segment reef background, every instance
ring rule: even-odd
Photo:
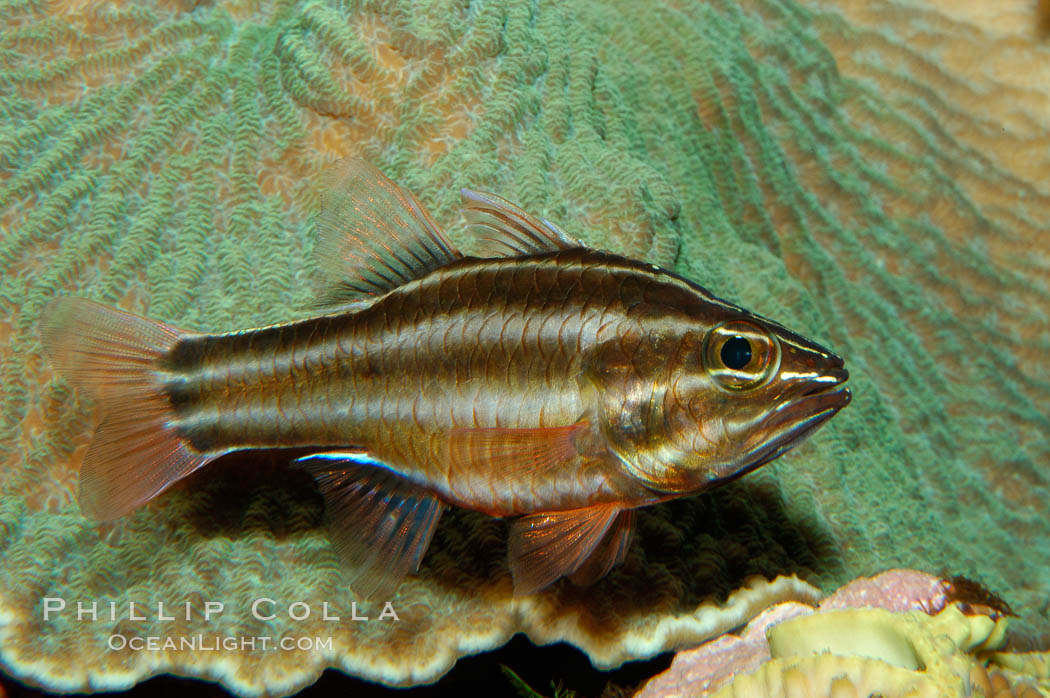
[[[119,688],[162,670],[213,678],[242,693],[285,692],[309,683],[326,666],[397,685],[432,681],[463,654],[499,646],[517,629],[541,643],[567,638],[605,667],[726,631],[776,599],[810,594],[804,585],[763,585],[748,579],[791,573],[825,589],[894,565],[972,576],[1006,597],[1033,638],[1050,630],[1050,417],[1050,258],[1042,234],[1050,222],[1050,52],[1040,11],[1032,2],[795,2],[775,0],[645,3],[578,0],[570,3],[483,2],[311,2],[3,3],[0,58],[0,382],[0,663],[16,677],[58,689]],[[324,164],[344,155],[363,155],[415,193],[466,249],[471,247],[457,210],[459,187],[494,190],[590,243],[672,268],[720,295],[825,342],[848,360],[855,402],[801,448],[724,490],[647,510],[627,563],[588,592],[563,584],[534,598],[513,600],[504,564],[505,524],[461,512],[444,520],[422,570],[394,599],[403,622],[329,628],[318,621],[262,623],[237,610],[210,624],[42,622],[41,598],[177,604],[215,599],[244,610],[255,597],[350,604],[324,531],[319,497],[305,476],[287,471],[281,457],[224,459],[120,523],[99,527],[80,516],[75,482],[96,416],[42,361],[35,326],[50,297],[73,292],[193,329],[222,331],[299,317],[316,290],[312,246],[313,180]],[[334,635],[332,653],[120,653],[104,649],[112,632]]]

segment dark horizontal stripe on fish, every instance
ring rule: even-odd
[[[355,422],[378,418],[398,421],[412,412],[399,397],[384,393],[413,387],[430,400],[455,395],[457,385],[478,381],[474,401],[485,404],[544,385],[549,391],[573,388],[583,348],[601,341],[604,330],[617,337],[650,309],[661,314],[696,302],[696,289],[647,265],[591,251],[573,250],[522,260],[465,259],[397,289],[363,310],[226,335],[188,337],[178,343],[164,365],[171,373],[164,387],[178,415],[180,433],[202,451],[249,445],[283,445],[298,441],[348,443]],[[446,380],[448,387],[433,385]]]

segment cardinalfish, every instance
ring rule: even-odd
[[[365,162],[344,162],[323,189],[316,250],[329,287],[314,318],[218,335],[190,332],[84,299],[60,297],[47,308],[41,323],[42,342],[54,368],[99,402],[103,416],[82,464],[78,500],[85,515],[101,521],[122,517],[217,457],[242,449],[310,449],[294,463],[312,473],[324,497],[333,543],[346,562],[351,589],[365,597],[392,593],[406,574],[417,570],[445,508],[453,505],[513,520],[507,554],[516,595],[536,592],[563,576],[583,585],[601,578],[626,556],[637,508],[711,489],[766,464],[799,443],[851,401],[843,360],[813,341],[717,297],[687,279],[650,264],[590,248],[551,224],[492,194],[462,190],[465,216],[479,233],[481,253],[463,256],[415,197]]]

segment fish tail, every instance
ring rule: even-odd
[[[186,333],[169,325],[141,317],[82,298],[64,297],[51,302],[44,311],[39,328],[44,350],[53,368],[98,403],[104,415],[89,447],[80,473],[79,502],[84,514],[97,520],[113,520],[131,511],[215,457],[195,451],[176,431],[174,407],[164,390],[163,360]]]

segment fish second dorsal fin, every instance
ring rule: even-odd
[[[461,193],[464,206],[464,214],[468,222],[479,234],[480,249],[477,254],[484,257],[510,257],[584,247],[582,243],[548,221],[535,218],[507,200],[493,194],[463,189]]]
[[[413,195],[364,160],[349,158],[334,163],[320,178],[321,209],[316,221],[318,237],[315,249],[316,260],[332,287],[321,301],[321,305],[351,305],[356,301],[380,295],[463,257]]]

